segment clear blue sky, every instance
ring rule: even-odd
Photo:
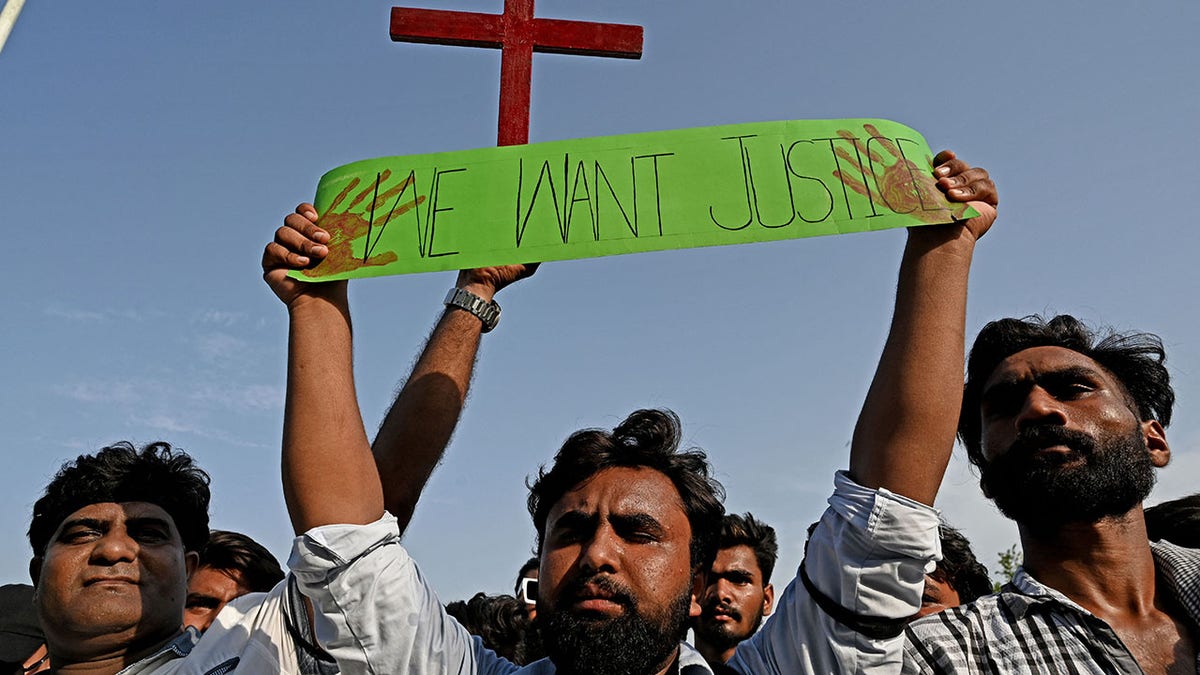
[[[120,439],[169,441],[190,450],[214,476],[213,526],[247,531],[284,558],[291,538],[279,487],[278,455],[284,378],[285,312],[258,278],[261,249],[286,212],[311,196],[323,171],[362,158],[493,145],[500,55],[495,51],[392,43],[388,37],[389,2],[211,2],[28,3],[0,59],[0,223],[6,236],[0,396],[0,536],[11,548],[0,561],[0,582],[25,580],[29,509],[49,476],[66,459]],[[645,57],[639,62],[538,54],[534,60],[532,141],[777,119],[883,117],[905,123],[993,173],[1001,190],[1001,219],[976,253],[968,331],[1000,316],[1066,311],[1096,322],[1162,334],[1179,395],[1177,420],[1168,431],[1176,454],[1151,502],[1196,490],[1199,461],[1200,334],[1194,302],[1200,245],[1188,196],[1200,181],[1198,3],[1180,0],[1143,6],[1073,2],[918,3],[754,2],[611,0],[600,4],[541,0],[537,15],[645,25]],[[507,590],[532,543],[523,481],[577,427],[613,425],[636,407],[667,406],[682,416],[688,441],[709,450],[735,511],[751,510],[777,526],[782,541],[781,582],[798,565],[805,526],[819,516],[835,469],[845,465],[851,431],[885,336],[903,233],[888,232],[552,264],[500,296],[505,321],[485,341],[469,409],[444,463],[426,493],[406,542],[445,601]],[[375,429],[454,281],[448,273],[353,282],[360,397],[369,428]],[[949,519],[964,528],[989,566],[1017,534],[979,495],[975,477],[956,458],[939,502]],[[501,0],[459,0],[426,6],[496,12]]]

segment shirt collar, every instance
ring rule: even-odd
[[[1166,542],[1151,542],[1152,553],[1155,561],[1158,580],[1162,582],[1171,597],[1175,598],[1185,609],[1194,625],[1200,626],[1200,550],[1183,548]],[[1021,620],[1032,608],[1054,604],[1064,606],[1088,616],[1092,614],[1060,592],[1041,583],[1028,574],[1022,565],[1017,571],[1012,580],[1001,589],[1000,599],[1012,612],[1016,620]]]
[[[118,675],[133,675],[147,671],[162,664],[179,658],[183,658],[189,655],[201,637],[201,633],[192,626],[186,626],[183,632],[165,645],[157,652],[123,669]]]

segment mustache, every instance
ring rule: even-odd
[[[579,598],[591,596],[597,589],[611,601],[621,605],[628,609],[636,609],[637,603],[631,590],[607,575],[599,574],[578,577],[567,584],[555,603],[555,609],[561,610],[566,609]]]
[[[1021,456],[1028,456],[1040,450],[1059,445],[1063,445],[1083,455],[1093,454],[1096,449],[1096,443],[1093,438],[1082,432],[1058,426],[1043,425],[1030,427],[1021,430],[1011,445],[1007,454],[1014,457]]]
[[[703,608],[704,614],[710,616],[714,615],[718,613],[728,615],[736,621],[742,621],[742,613],[731,605],[723,603],[719,600],[706,602]]]

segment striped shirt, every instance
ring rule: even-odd
[[[904,673],[1104,674],[1144,672],[1110,626],[1056,590],[1042,585],[1021,569],[1000,592],[912,623],[906,631]],[[1185,613],[1183,620],[1192,627],[1194,639],[1200,636],[1200,551],[1163,543],[1153,543],[1152,548],[1157,570],[1157,580]],[[1195,663],[1200,670],[1200,657]]]

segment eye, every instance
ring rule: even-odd
[[[633,543],[651,543],[658,540],[653,533],[640,529],[630,529],[621,533],[623,538]]]
[[[152,544],[165,542],[171,540],[171,534],[168,528],[160,525],[145,525],[131,529],[130,534],[134,539],[142,543]]]
[[[1075,398],[1084,395],[1093,391],[1093,387],[1087,383],[1081,382],[1073,382],[1065,384],[1062,388],[1062,394],[1064,398]]]
[[[68,529],[62,533],[60,540],[68,544],[89,542],[97,538],[102,535],[98,529],[84,526],[77,526]]]

